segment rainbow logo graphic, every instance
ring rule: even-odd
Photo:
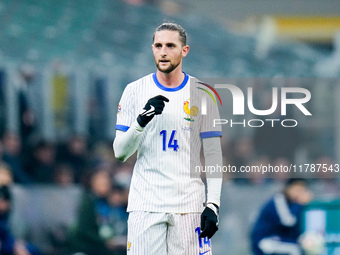
[[[222,102],[220,97],[216,90],[211,86],[205,83],[201,82],[196,82],[207,87],[208,88],[215,94],[219,101],[222,107]],[[209,90],[205,89],[206,88],[197,87],[197,88],[202,90],[206,92],[206,93],[210,95],[210,96],[213,100],[216,106],[217,104],[217,103],[214,96],[213,95]]]

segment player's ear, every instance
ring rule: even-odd
[[[185,45],[182,49],[182,57],[185,57],[188,53],[190,48],[189,45]]]

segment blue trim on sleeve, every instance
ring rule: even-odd
[[[207,131],[209,132],[204,132],[200,133],[201,139],[213,137],[222,137],[223,133],[222,135],[222,131]]]
[[[152,76],[155,83],[159,88],[165,91],[172,92],[178,91],[179,90],[183,88],[187,83],[189,79],[189,77],[184,71],[185,77],[182,83],[182,85],[181,83],[178,87],[172,88],[166,87],[161,84],[158,80],[155,72],[154,74],[152,75],[154,76]]]
[[[116,125],[116,130],[120,130],[126,132],[130,127],[129,126],[121,125]]]

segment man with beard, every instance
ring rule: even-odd
[[[182,59],[189,53],[189,47],[186,42],[186,32],[180,25],[173,23],[163,23],[156,30],[153,37],[152,49],[157,71],[129,84],[124,91],[118,107],[116,131],[116,137],[113,145],[116,158],[124,161],[137,151],[137,160],[135,164],[130,188],[128,206],[129,217],[128,222],[128,236],[127,253],[135,255],[184,254],[188,255],[211,254],[211,246],[210,239],[218,229],[218,217],[222,179],[220,174],[217,178],[207,178],[207,199],[205,195],[205,186],[199,175],[193,175],[190,166],[201,166],[200,159],[200,149],[202,143],[206,165],[222,165],[222,156],[220,140],[222,134],[220,126],[213,127],[213,119],[219,118],[218,109],[213,102],[213,96],[207,103],[207,114],[203,114],[198,110],[201,105],[199,99],[205,95],[201,83],[195,82],[195,78],[188,75],[182,71]]]

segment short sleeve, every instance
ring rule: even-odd
[[[116,130],[124,131],[124,132],[128,130],[133,122],[136,118],[134,103],[134,99],[135,101],[133,90],[132,91],[133,86],[129,85],[124,89],[124,91],[118,105],[117,118],[116,126]]]

